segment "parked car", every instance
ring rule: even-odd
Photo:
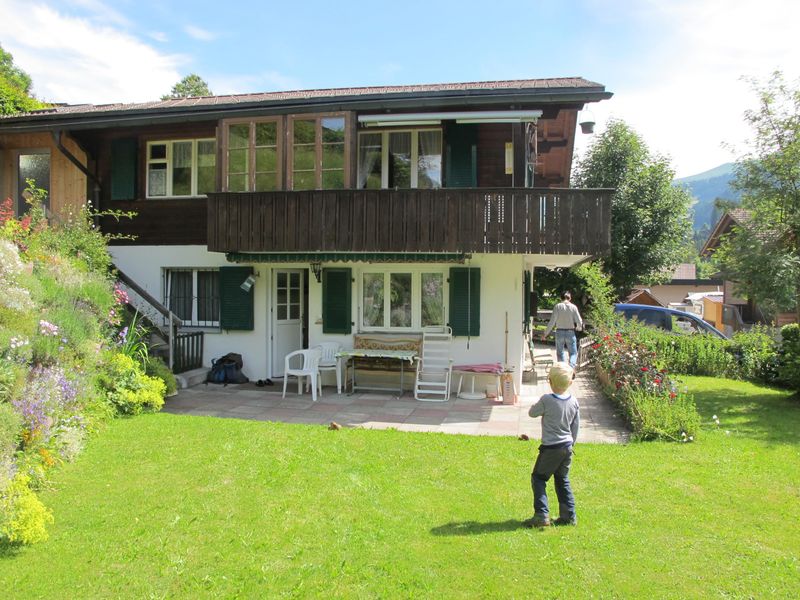
[[[726,335],[694,314],[683,311],[668,308],[646,305],[620,303],[614,306],[614,311],[621,314],[628,319],[636,319],[645,324],[678,333],[696,334],[697,333],[714,335],[723,339],[730,339]]]

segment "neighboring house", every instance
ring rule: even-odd
[[[737,227],[746,227],[750,217],[750,211],[740,208],[735,208],[725,212],[714,227],[700,252],[701,256],[711,256],[721,244],[726,235],[732,234]],[[738,316],[731,314],[731,318],[725,319],[723,314],[723,320],[732,322],[726,324],[735,327],[739,322],[752,323],[762,321],[763,316],[755,303],[745,298],[738,297],[734,292],[734,283],[726,279],[723,283],[723,304],[738,312]]]
[[[664,307],[665,305],[647,289],[634,289],[627,297],[624,302],[628,304],[635,304]]]
[[[689,294],[698,293],[721,291],[722,281],[717,279],[697,279],[696,274],[696,266],[692,263],[682,263],[677,266],[670,280],[664,284],[654,285],[647,289],[664,306],[683,303]]]
[[[138,104],[61,106],[0,120],[3,193],[16,195],[30,155],[36,155],[54,204],[92,199],[98,208],[137,211],[133,220],[103,219],[103,232],[137,236],[115,241],[110,249],[118,268],[184,320],[184,329],[206,331],[204,362],[228,352],[242,353],[245,373],[253,379],[282,376],[287,352],[326,340],[352,347],[354,332],[419,333],[424,326],[449,324],[455,334],[451,352],[456,364],[503,361],[506,354],[519,384],[524,355],[523,325],[529,305],[530,282],[535,266],[568,266],[609,251],[611,190],[568,190],[578,111],[586,104],[611,97],[602,85],[577,78],[317,90],[177,99]]]

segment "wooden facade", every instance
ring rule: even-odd
[[[315,252],[338,251],[367,252],[443,252],[589,255],[607,253],[610,247],[611,190],[594,190],[494,188],[485,189],[393,190],[368,191],[364,190],[285,192],[223,193],[211,194],[208,200],[208,250],[218,252]]]
[[[50,158],[49,209],[55,214],[61,216],[66,214],[70,208],[75,208],[85,203],[87,199],[87,177],[70,162],[58,148],[49,133],[0,134],[0,199],[10,198],[17,200],[21,191],[18,187],[17,176],[17,163],[19,154],[34,151],[48,153]],[[86,155],[76,142],[68,137],[63,137],[63,144],[82,164],[86,165]]]

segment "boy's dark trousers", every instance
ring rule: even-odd
[[[572,446],[561,448],[548,448],[540,445],[538,455],[531,476],[531,481],[534,499],[534,512],[537,517],[549,517],[549,510],[546,489],[547,481],[553,476],[559,504],[559,516],[560,520],[574,521],[576,517],[574,499],[569,480],[569,472],[572,456]]]

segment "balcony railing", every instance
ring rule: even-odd
[[[358,190],[228,193],[213,193],[208,196],[208,250],[222,252],[407,252],[498,253],[596,255],[608,252],[610,245],[611,190],[530,188],[486,189],[460,188],[432,190]]]

